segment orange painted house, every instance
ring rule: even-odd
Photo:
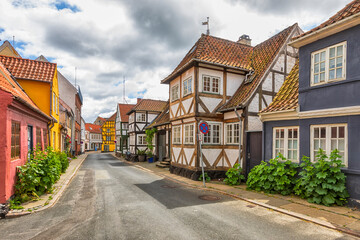
[[[0,137],[0,141],[0,203],[5,203],[14,193],[14,185],[16,181],[16,167],[25,164],[28,158],[29,151],[39,145],[43,150],[48,145],[48,124],[52,119],[40,109],[30,98],[20,86],[19,84],[0,62]]]

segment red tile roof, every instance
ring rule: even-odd
[[[20,79],[25,79],[41,81],[48,82],[52,82],[57,68],[57,65],[54,63],[25,59],[16,57],[12,57],[0,55],[0,60],[3,64],[15,78]]]
[[[323,23],[316,27],[298,36],[293,38],[294,40],[305,36],[310,34],[311,33],[331,25],[336,23],[344,19],[354,15],[360,12],[360,0],[354,0],[348,4],[342,9],[339,11],[333,16]]]
[[[282,86],[272,102],[269,106],[261,111],[261,113],[265,113],[281,111],[295,109],[298,107],[298,98],[299,92],[298,94],[299,84],[299,63],[297,62],[284,82]]]
[[[129,122],[129,115],[126,114],[136,105],[134,104],[118,104],[119,109],[120,113],[121,121],[124,122]]]
[[[147,111],[160,112],[163,110],[167,103],[166,101],[157,100],[147,99],[142,99],[126,114],[129,114],[134,111]]]
[[[106,121],[115,121],[116,117],[116,111],[113,115],[106,119]]]
[[[168,124],[170,123],[169,106],[169,102],[167,102],[167,103],[163,110],[162,111],[153,121],[147,128],[151,128],[159,126]]]
[[[251,82],[243,82],[234,94],[230,100],[221,107],[220,107],[219,111],[225,111],[241,105],[247,102],[250,98],[259,85],[265,74],[280,51],[285,45],[290,38],[295,29],[298,28],[297,23],[289,27],[267,40],[261,43],[254,47],[252,52],[249,54],[250,64],[254,71]]]
[[[0,61],[0,89],[7,92],[11,94],[17,99],[21,102],[25,104],[30,108],[35,111],[47,118],[50,119],[50,117],[40,110],[36,105],[17,83],[11,76],[11,75]]]
[[[241,69],[250,69],[248,56],[252,49],[252,47],[247,45],[231,41],[208,35],[203,34],[200,38],[185,56],[180,63],[169,76],[162,80],[162,83],[167,83],[177,76],[180,71],[193,61],[203,62],[207,63],[216,64],[229,67]]]
[[[89,131],[91,133],[101,133],[101,126],[99,125],[88,123],[86,123],[85,126],[86,131]]]

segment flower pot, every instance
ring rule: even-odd
[[[138,158],[139,162],[144,162],[146,159],[146,155],[138,155]]]
[[[148,157],[147,161],[148,159],[148,163],[153,163],[154,161],[154,157]]]

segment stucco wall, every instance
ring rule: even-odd
[[[357,26],[341,32],[307,45],[299,49],[300,66],[299,67],[299,96],[300,110],[303,111],[350,106],[360,105],[360,100],[359,96],[360,88],[360,73],[359,69],[360,61],[359,57],[360,53],[360,41],[358,40],[360,37],[360,26]],[[341,81],[310,87],[311,63],[311,53],[329,46],[343,42],[347,40],[346,79]]]

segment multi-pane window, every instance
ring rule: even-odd
[[[185,139],[185,144],[193,144],[194,142],[194,124],[186,124],[188,125],[184,125]]]
[[[299,132],[298,127],[289,127],[287,128],[274,128],[273,143],[273,157],[274,157],[278,156],[280,152],[286,159],[297,162],[299,158],[298,152],[299,154],[298,134]]]
[[[172,128],[173,144],[181,144],[181,126],[173,126]]]
[[[226,143],[229,144],[239,144],[240,138],[239,123],[229,123],[225,125],[226,137]]]
[[[111,136],[106,136],[106,141],[111,141]]]
[[[331,152],[336,149],[338,150],[344,164],[347,165],[347,128],[346,124],[341,124],[337,125],[317,125],[311,126],[311,133],[312,143],[311,148],[312,156],[312,160],[314,160],[320,149],[324,150],[327,155],[330,155]]]
[[[208,123],[209,127],[209,131],[208,133],[204,135],[204,143],[209,144],[220,144],[221,140],[220,136],[221,130],[221,124],[219,123]]]
[[[15,159],[20,157],[20,123],[18,122],[12,121],[11,134],[11,159]]]
[[[203,92],[214,93],[220,93],[220,78],[218,77],[208,76],[204,75],[203,78]]]
[[[144,135],[138,135],[138,144],[141,145],[146,145],[147,144],[146,140],[146,136]]]
[[[192,78],[187,78],[189,79],[184,80],[183,85],[183,96],[185,96],[191,93],[192,93]]]
[[[311,84],[314,85],[325,83],[331,81],[337,80],[341,80],[345,79],[345,73],[346,67],[345,69],[346,57],[346,42],[344,42],[339,44],[320,50],[316,52],[312,53],[311,80]]]
[[[128,130],[129,126],[128,123],[123,123],[123,130]]]
[[[171,88],[171,100],[174,101],[179,99],[179,86],[178,84],[174,86]]]
[[[146,120],[146,118],[145,113],[137,113],[136,116],[137,116],[136,121],[139,122],[145,122]]]
[[[41,129],[37,127],[36,130],[36,143],[37,147],[41,147],[42,146],[41,141]]]

